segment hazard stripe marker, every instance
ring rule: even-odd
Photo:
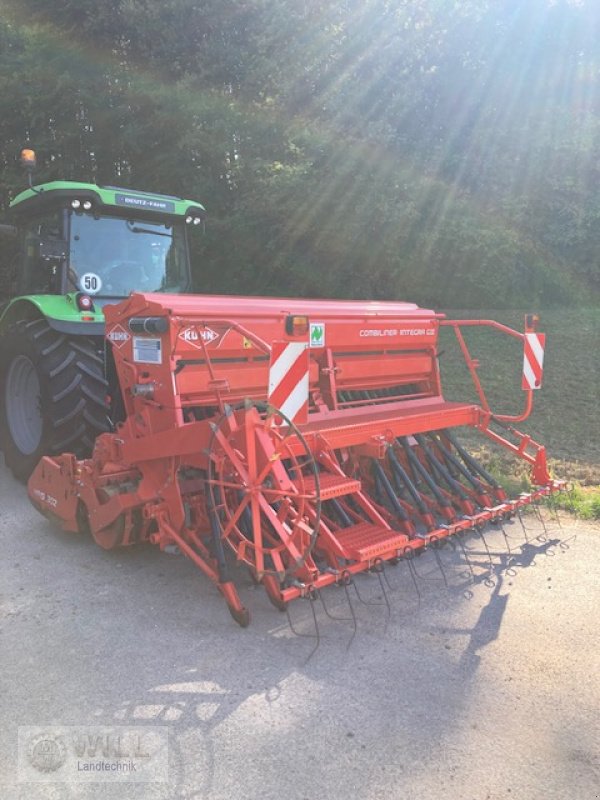
[[[296,424],[301,424],[307,421],[308,415],[309,385],[309,351],[306,343],[300,342],[283,342],[277,341],[273,342],[270,362],[268,399],[270,404],[281,411],[286,417]]]
[[[532,390],[539,389],[542,384],[545,343],[545,334],[537,333],[524,333],[524,355],[522,385],[522,390]]]

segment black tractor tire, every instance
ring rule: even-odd
[[[0,407],[0,440],[6,464],[18,480],[26,481],[42,456],[70,452],[81,458],[90,456],[96,436],[110,429],[107,402],[107,386],[103,354],[98,351],[98,341],[91,337],[64,334],[51,328],[44,318],[15,323],[0,339],[0,385],[2,392]]]

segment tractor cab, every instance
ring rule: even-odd
[[[43,454],[68,451],[83,457],[90,455],[96,436],[112,428],[119,417],[119,391],[115,383],[110,354],[106,352],[104,309],[133,292],[181,294],[192,290],[187,231],[201,226],[205,211],[200,204],[182,198],[90,183],[55,181],[34,185],[35,152],[23,149],[20,161],[29,174],[29,188],[17,195],[9,206],[10,224],[0,225],[0,236],[20,238],[16,291],[0,309],[0,446],[7,464],[17,477],[26,479]]]
[[[22,265],[17,282],[19,295],[64,295],[68,293],[82,293],[91,297],[97,306],[128,295],[131,291],[183,293],[191,289],[191,278],[187,231],[190,226],[199,225],[204,217],[204,207],[180,198],[76,182],[57,181],[32,187],[18,195],[11,203],[10,212],[22,235]]]

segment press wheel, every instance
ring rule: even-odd
[[[213,425],[207,482],[209,506],[217,521],[221,536],[235,552],[237,559],[248,564],[260,581],[265,575],[276,576],[280,581],[303,565],[312,550],[318,530],[321,508],[318,467],[306,441],[297,427],[280,411],[266,404],[246,403],[243,407],[226,410],[217,424]]]

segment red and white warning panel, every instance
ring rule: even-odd
[[[542,384],[545,341],[545,334],[530,332],[524,333],[524,353],[522,387],[523,390],[530,390],[539,389]]]
[[[309,385],[309,351],[306,343],[296,342],[274,341],[272,347],[270,363],[268,401],[294,423],[301,424],[307,421],[308,413]]]

